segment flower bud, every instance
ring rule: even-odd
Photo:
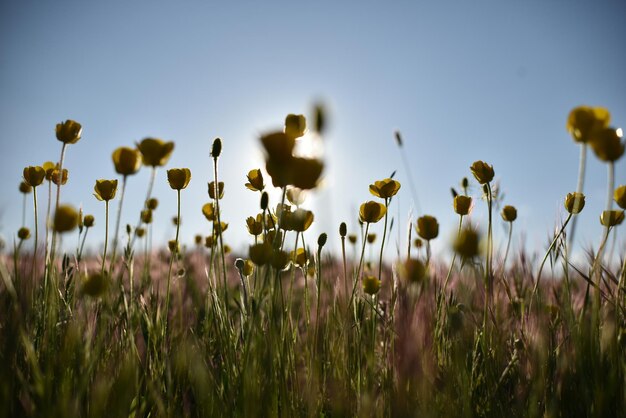
[[[216,159],[220,156],[222,149],[222,143],[220,138],[219,137],[214,139],[212,146],[211,152],[211,156],[215,159]]]
[[[517,212],[516,208],[510,205],[507,205],[502,208],[501,215],[503,220],[508,222],[512,222],[516,220],[517,216]]]
[[[319,249],[321,250],[322,247],[326,244],[327,240],[327,234],[325,233],[321,233],[318,238],[318,241],[317,241]]]
[[[581,193],[575,192],[573,193],[568,193],[565,199],[564,205],[567,211],[571,214],[575,215],[581,212],[585,205],[585,195]]]
[[[342,222],[340,225],[339,229],[339,233],[342,238],[346,238],[345,237],[347,234],[347,226],[345,222]]]
[[[20,240],[26,240],[30,238],[31,234],[29,229],[25,227],[21,227],[18,231],[17,235]]]

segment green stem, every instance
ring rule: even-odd
[[[173,251],[171,251],[171,254],[168,272],[167,282],[166,303],[165,308],[166,324],[169,317],[169,307],[170,299],[171,283],[171,279],[173,263],[174,259],[178,256],[178,246],[180,223],[180,188],[177,191],[177,217],[178,221],[176,224],[176,230],[175,243]]]
[[[512,236],[513,222],[509,222],[509,230],[507,244],[503,261],[502,262],[502,272],[504,272],[506,265],[507,258],[509,253]]]
[[[123,177],[120,198],[118,206],[117,216],[115,229],[115,233],[113,241],[113,248],[111,262],[111,269],[112,269],[116,259],[116,255],[118,246],[119,232],[121,217],[122,210],[125,192],[127,179],[127,175],[124,175]]]
[[[581,143],[580,146],[579,169],[576,192],[581,193],[583,192],[585,176],[586,167],[586,163],[587,147],[586,143]],[[568,244],[570,248],[574,241],[574,237],[576,228],[577,220],[578,219],[574,218],[570,229],[570,233],[569,237]],[[574,212],[578,211],[579,199],[576,199],[574,206]]]
[[[37,194],[36,187],[33,187],[33,191],[34,213],[34,224],[35,222],[34,229],[35,230],[34,245],[32,267],[33,273],[32,271],[33,281],[36,276],[37,257],[38,243],[38,213]]]
[[[455,252],[447,274],[446,277],[444,284],[443,292],[445,294],[451,275],[452,270],[456,260],[457,254],[456,252]],[[460,215],[459,224],[457,233],[457,237],[460,236],[461,231],[462,227],[463,215]]]
[[[357,286],[359,282],[364,255],[366,243],[366,238],[368,233],[369,227],[369,222],[366,223],[365,233],[362,237],[362,249],[358,266],[356,273],[354,277],[353,287],[350,300],[347,309],[348,313],[353,302],[356,291]]]
[[[218,159],[216,156],[214,159],[214,188],[215,204],[219,229],[220,253],[221,257],[223,278],[224,290],[225,306],[228,307],[228,287],[226,271],[224,250],[223,239],[223,232],[221,226],[221,217],[219,203],[220,197],[219,193],[218,172]]]
[[[67,144],[63,143],[61,151],[58,173],[58,181],[56,195],[55,209],[55,213],[58,211],[60,203],[60,193],[63,177],[63,165],[65,153],[66,148]],[[51,251],[51,262],[54,263],[56,247],[57,233],[53,228]]]
[[[27,197],[27,193],[23,193],[23,196],[22,201],[23,199],[22,206],[22,218],[21,225],[24,226],[25,226],[26,216],[26,211]]]
[[[103,275],[105,271],[108,241],[109,225],[109,224],[109,200],[105,201],[105,234],[104,251],[102,260],[102,264],[101,271]]]
[[[380,282],[381,280],[382,269],[383,259],[383,253],[387,230],[388,214],[388,209],[389,199],[385,197],[385,209],[386,207],[384,223],[383,235],[382,239],[381,246],[379,261],[379,265],[378,278]]]
[[[149,183],[143,207],[145,210],[148,201],[151,197],[155,179],[156,175],[156,171],[157,167],[153,166],[151,172]],[[139,219],[136,225],[135,230],[141,226],[142,222],[141,217],[141,212],[139,215]],[[131,249],[133,247],[137,237],[134,233],[130,245]]]

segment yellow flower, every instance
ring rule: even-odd
[[[108,287],[108,282],[104,274],[98,273],[93,274],[84,276],[82,283],[81,289],[82,293],[92,297],[98,297],[103,295],[106,291]]]
[[[58,140],[66,144],[74,144],[80,140],[82,132],[82,128],[81,124],[72,120],[67,120],[63,122],[56,125],[56,136]]]
[[[420,260],[416,259],[408,259],[400,266],[400,272],[401,276],[408,282],[417,283],[421,281],[425,277],[426,273],[426,268],[424,264]]]
[[[454,210],[457,214],[462,215],[467,215],[470,213],[472,206],[472,198],[468,196],[462,195],[457,195],[454,199],[453,206],[454,204]]]
[[[202,212],[205,217],[208,221],[214,221],[215,219],[215,212],[213,203],[205,203],[202,208]]]
[[[356,234],[349,234],[348,237],[349,242],[352,244],[356,244],[357,240],[357,238]]]
[[[478,232],[474,229],[469,227],[463,229],[458,235],[455,240],[453,244],[453,250],[457,253],[464,258],[473,258],[479,254],[479,246],[480,238]]]
[[[58,167],[52,171],[51,178],[52,182],[56,185],[60,185],[58,184],[64,185],[67,183],[68,179],[68,170],[66,169],[61,170],[63,171],[59,171]]]
[[[21,227],[18,231],[17,235],[20,240],[26,240],[30,238],[31,234],[29,229],[25,227]]]
[[[180,247],[179,243],[175,240],[169,240],[168,243],[168,247],[171,253],[179,253],[180,251]]]
[[[196,245],[201,245],[203,240],[203,236],[198,234],[194,236],[194,241]]]
[[[376,233],[368,233],[366,240],[368,244],[373,244],[375,241],[377,236]]]
[[[390,178],[387,178],[380,181],[376,181],[368,187],[371,194],[377,197],[385,199],[390,198],[397,193],[401,186],[399,182]]]
[[[266,170],[272,179],[272,184],[276,187],[284,187],[290,185],[303,189],[311,189],[317,186],[324,165],[320,160],[295,157],[292,154],[296,139],[282,132],[275,132],[262,136],[261,141],[267,153],[266,164]]]
[[[58,209],[55,213],[53,220],[53,229],[57,232],[62,233],[71,231],[77,227],[78,221],[78,213],[72,206],[68,205],[60,205]]]
[[[362,280],[363,291],[366,293],[370,295],[374,295],[378,293],[380,289],[381,285],[381,282],[377,277],[373,276],[364,276]]]
[[[611,227],[619,225],[623,222],[624,218],[624,210],[612,210],[608,211],[604,210],[600,217],[600,221],[603,226]]]
[[[213,229],[216,236],[218,236],[222,233],[226,231],[228,227],[228,223],[224,222],[217,223],[219,222],[215,221],[213,224]]]
[[[94,216],[92,215],[85,215],[83,221],[84,226],[87,228],[93,227],[95,220]]]
[[[26,183],[33,187],[38,186],[42,184],[45,178],[46,173],[42,166],[29,166],[24,168],[23,173],[24,179]]]
[[[626,185],[622,185],[615,189],[614,194],[614,199],[618,206],[622,208],[622,209],[626,209]]]
[[[137,148],[140,152],[142,156],[143,165],[155,167],[165,165],[169,159],[174,148],[174,142],[166,142],[162,140],[154,138],[146,138],[137,144]]]
[[[624,154],[625,146],[622,142],[622,140],[615,129],[611,128],[596,129],[590,134],[588,142],[598,158],[603,161],[608,162],[612,162],[616,161]]]
[[[303,190],[296,187],[289,187],[286,192],[286,196],[288,201],[292,204],[296,206],[298,206],[305,202],[306,196],[306,191]]]
[[[52,176],[55,168],[57,168],[57,164],[54,163],[50,161],[48,161],[43,163],[42,167],[45,171],[45,179],[49,181],[53,180],[52,179]]]
[[[274,132],[269,134],[268,134],[261,137],[261,141],[268,155],[268,160],[271,160],[278,164],[284,164],[294,157],[291,156],[295,145],[295,138],[289,136],[282,132]]]
[[[96,181],[94,188],[94,195],[98,200],[103,201],[108,201],[114,199],[117,190],[118,180],[105,180],[101,179]]]
[[[515,221],[517,217],[517,211],[515,207],[509,205],[505,205],[501,212],[502,220],[503,218],[504,221],[511,222]]]
[[[423,244],[423,241],[419,238],[415,238],[413,244],[417,249],[422,248]]]
[[[579,106],[571,111],[567,119],[566,128],[576,142],[586,143],[590,139],[590,135],[594,130],[608,127],[610,120],[610,115],[607,109],[600,107]]]
[[[168,183],[169,182],[171,188],[175,190],[181,190],[186,188],[190,181],[191,177],[191,171],[187,168],[175,168],[167,170]]]
[[[247,175],[248,183],[245,184],[246,188],[253,191],[262,191],[265,187],[263,178],[262,173],[260,169],[254,169],[249,171]]]
[[[29,193],[33,191],[33,189],[29,184],[24,181],[22,181],[21,180],[19,190],[20,188],[20,193],[28,194]]]
[[[283,270],[289,265],[290,257],[288,253],[282,250],[278,250],[273,252],[272,257],[269,263],[277,270]]]
[[[214,244],[214,241],[213,236],[207,236],[205,239],[205,247],[210,248],[212,248]]]
[[[125,176],[137,173],[141,166],[141,153],[135,149],[127,147],[119,147],[112,153],[112,158],[116,172],[121,175]]]
[[[298,138],[303,136],[305,132],[306,128],[306,118],[302,115],[289,114],[286,118],[285,123],[285,134],[293,138]]]
[[[259,266],[264,265],[270,262],[272,258],[273,254],[272,247],[269,242],[263,242],[265,243],[256,244],[249,247],[249,258],[255,265]]]
[[[245,260],[244,263],[242,270],[242,274],[246,277],[247,277],[251,276],[254,272],[254,264],[249,260]]]
[[[142,238],[145,234],[145,232],[146,232],[144,228],[138,227],[140,228],[136,228],[135,233],[135,234],[138,238]]]
[[[212,181],[208,183],[208,193],[210,197],[210,198],[215,199],[215,183],[216,182]],[[222,182],[218,182],[218,192],[219,196],[218,199],[222,199],[224,194],[224,183]]]
[[[284,213],[281,222],[281,228],[288,231],[292,231],[303,232],[307,230],[310,226],[314,220],[314,216],[313,212],[303,209],[298,209],[294,212],[286,211]]]
[[[476,179],[480,184],[485,184],[491,182],[493,179],[495,174],[492,166],[482,161],[475,161],[470,167],[472,173]]]
[[[581,193],[573,192],[575,193],[568,193],[565,200],[564,204],[567,211],[571,214],[577,214],[581,212],[585,205],[585,195]]]
[[[148,209],[141,211],[140,217],[141,217],[142,222],[146,224],[150,224],[152,222],[153,218],[152,210]]]
[[[258,236],[258,235],[262,234],[263,230],[262,214],[257,214],[256,219],[253,217],[248,217],[246,220],[247,228],[250,234],[254,236]]]
[[[291,252],[291,257],[292,261],[296,266],[301,268],[305,267],[307,260],[307,255],[304,248],[297,248],[297,250]]]
[[[416,231],[420,237],[426,240],[432,240],[438,236],[439,229],[439,225],[436,218],[428,215],[425,215],[417,219]]]
[[[362,222],[375,223],[379,221],[385,215],[386,211],[385,205],[378,202],[373,201],[369,201],[364,203],[360,206],[359,217]]]
[[[158,206],[158,200],[155,198],[151,198],[147,200],[146,204],[146,208],[151,210],[155,210]]]
[[[292,179],[289,184],[304,190],[316,188],[324,166],[323,162],[317,159],[313,159],[294,157],[291,161]]]

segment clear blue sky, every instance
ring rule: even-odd
[[[306,203],[316,211],[316,221],[308,239],[312,243],[320,231],[330,232],[332,246],[337,247],[337,227],[344,219],[354,232],[359,203],[371,199],[367,185],[396,171],[403,188],[391,211],[397,218],[388,253],[395,253],[399,225],[403,236],[412,198],[392,132],[401,129],[423,212],[438,216],[442,231],[435,248],[446,249],[456,224],[449,188],[457,185],[475,159],[492,162],[508,203],[517,206],[516,243],[524,232],[529,249],[543,248],[557,221],[563,218],[562,200],[566,193],[575,190],[579,150],[564,129],[569,109],[581,104],[604,106],[612,112],[614,126],[626,126],[626,2],[605,0],[379,1],[254,2],[162,1],[1,1],[0,6],[0,161],[0,233],[10,243],[21,221],[21,196],[17,190],[23,166],[59,159],[60,143],[54,138],[54,124],[71,117],[84,125],[82,141],[68,148],[66,163],[71,176],[61,198],[97,216],[90,245],[102,244],[104,205],[91,195],[96,178],[116,178],[109,155],[118,146],[131,145],[149,135],[177,142],[168,167],[189,167],[193,173],[190,187],[183,192],[182,241],[190,243],[195,233],[210,231],[199,209],[207,201],[206,184],[211,178],[210,145],[216,135],[225,141],[220,173],[225,180],[224,217],[230,224],[226,241],[239,250],[249,241],[244,218],[258,211],[258,197],[243,187],[247,170],[261,166],[259,133],[280,127],[286,113],[308,113],[318,99],[327,104],[331,123],[325,140],[326,186]],[[591,156],[586,184],[587,206],[579,219],[578,246],[596,245],[600,234],[598,218],[606,197],[606,166]],[[172,239],[175,192],[168,187],[164,169],[159,172],[154,194],[162,201],[156,215],[155,240]],[[144,170],[130,179],[123,223],[134,222],[143,200],[149,172]],[[472,219],[484,228],[485,204],[477,200]],[[623,158],[616,168],[617,183],[626,183],[626,164]],[[498,218],[495,238],[503,246],[506,230]],[[68,237],[65,244],[73,246],[75,237]]]

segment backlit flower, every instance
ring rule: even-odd
[[[246,188],[253,191],[262,191],[265,187],[263,178],[262,173],[260,169],[254,169],[249,171],[247,175],[248,183],[245,184]]]
[[[622,209],[626,209],[626,185],[622,185],[615,189],[614,194],[614,199],[618,206],[622,208]]]
[[[386,212],[386,208],[384,204],[377,202],[373,201],[369,201],[361,204],[359,212],[359,217],[362,222],[372,223],[376,223],[384,216]]]
[[[42,184],[45,178],[46,173],[42,166],[29,166],[24,168],[23,172],[23,176],[26,183],[33,187],[36,187]]]
[[[68,205],[60,205],[54,215],[53,222],[53,229],[57,232],[61,233],[70,231],[76,228],[78,223],[78,213],[72,206]]]
[[[378,293],[380,289],[381,285],[381,282],[377,277],[373,276],[364,276],[362,280],[363,291],[366,293],[370,295],[374,295]]]
[[[68,179],[68,170],[64,168],[61,172],[58,168],[53,169],[51,176],[51,181],[56,185],[60,185],[58,184],[64,185],[67,183]]]
[[[577,214],[581,212],[585,205],[585,195],[581,193],[573,192],[575,193],[568,193],[564,201],[564,205],[567,211],[571,214]]]
[[[590,135],[594,130],[608,127],[610,120],[610,115],[607,109],[600,107],[579,106],[571,111],[567,119],[566,128],[576,142],[580,142],[585,143],[589,141]]]
[[[125,176],[137,173],[141,166],[141,153],[135,149],[127,147],[119,147],[112,153],[112,158],[116,172],[121,175]]]
[[[298,138],[304,135],[306,128],[306,118],[302,115],[290,114],[286,116],[285,125],[285,134],[293,138]]]
[[[174,148],[174,142],[166,142],[160,139],[152,138],[146,138],[137,144],[137,148],[140,152],[142,156],[143,165],[155,167],[165,165],[169,159]]]
[[[181,190],[186,188],[190,181],[191,177],[191,171],[187,168],[175,168],[167,170],[168,183],[169,182],[171,188],[175,190]]]
[[[623,222],[624,218],[624,210],[612,210],[608,211],[606,210],[602,212],[600,217],[600,221],[603,226],[611,227],[619,225]]]
[[[501,212],[501,215],[503,220],[508,222],[512,222],[516,220],[517,216],[517,211],[515,207],[509,205],[505,205],[507,206],[504,206]]]
[[[426,240],[432,240],[438,236],[439,229],[439,225],[436,218],[428,215],[425,215],[417,219],[416,231],[420,237]]]
[[[26,227],[21,227],[18,231],[17,235],[20,240],[25,240],[29,239],[31,235],[30,230]]]
[[[215,219],[215,211],[213,203],[205,203],[202,208],[202,212],[205,217],[208,221],[214,221]]]
[[[96,181],[94,188],[94,195],[98,200],[103,201],[108,201],[114,199],[117,190],[118,180],[107,180],[101,179]]]
[[[29,184],[24,181],[21,181],[19,185],[19,189],[20,193],[27,194],[32,192],[32,188]]]
[[[480,184],[485,184],[491,182],[493,179],[495,174],[492,166],[482,161],[476,161],[469,167],[472,173],[476,179]]]
[[[377,197],[385,199],[390,198],[396,194],[399,190],[401,186],[399,182],[390,178],[387,178],[382,180],[375,182],[369,186],[369,190],[371,194]]]
[[[67,120],[63,122],[56,125],[56,136],[58,140],[66,144],[74,144],[80,140],[82,132],[82,128],[81,124],[75,121],[71,120]]]
[[[612,162],[616,161],[624,154],[625,146],[617,132],[614,128],[604,128],[595,130],[590,134],[588,142],[596,155],[600,160],[607,162]]]
[[[210,198],[215,199],[215,183],[216,182],[212,181],[208,183],[208,193],[210,197]],[[218,182],[218,195],[219,195],[218,199],[222,199],[224,194],[224,183],[222,182]]]
[[[455,212],[460,215],[469,215],[472,205],[472,198],[468,196],[462,195],[457,195],[454,199],[453,204]]]

